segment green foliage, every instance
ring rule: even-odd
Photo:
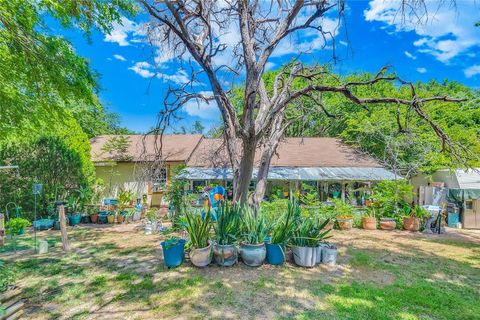
[[[134,200],[135,194],[132,190],[125,189],[121,189],[118,196],[120,210],[123,210],[129,206],[130,206],[132,201]]]
[[[6,222],[5,227],[6,233],[10,235],[16,235],[23,229],[31,225],[30,221],[26,219],[22,218],[13,218]]]
[[[240,232],[241,220],[242,208],[237,204],[229,205],[226,201],[222,201],[222,204],[218,207],[217,212],[217,222],[213,225],[215,233],[217,243],[220,245],[228,245],[233,244],[237,241]]]
[[[202,220],[202,216],[199,212],[192,210],[186,210],[184,217],[184,222],[186,230],[189,235],[189,247],[196,249],[206,248],[209,244],[208,242],[210,238],[211,225],[210,222],[210,213],[205,214],[205,216]]]
[[[5,265],[4,261],[0,260],[0,293],[5,291],[7,290],[9,285],[13,285],[17,277],[17,273],[15,268],[12,265],[8,266]]]
[[[40,215],[47,213],[48,206],[51,202],[69,194],[74,195],[78,189],[87,187],[93,183],[94,177],[94,168],[89,158],[90,146],[87,139],[82,140],[72,137],[68,140],[57,136],[44,136],[38,138],[0,145],[0,165],[18,165],[20,170],[0,171],[0,180],[5,183],[0,184],[0,206],[4,207],[7,202],[14,201],[21,204],[24,210],[32,212],[34,199],[32,192],[32,185],[37,182],[43,184],[43,191],[38,197],[38,206]]]
[[[270,231],[266,221],[265,217],[259,209],[256,215],[252,208],[246,207],[243,212],[241,229],[242,237],[243,241],[247,244],[259,244],[263,242],[268,235]]]
[[[284,244],[288,242],[292,236],[298,220],[301,218],[301,209],[297,201],[294,198],[288,205],[287,211],[282,215],[275,221],[268,222],[272,225],[270,234],[271,238],[271,243],[276,244]]]
[[[411,210],[409,215],[408,216],[417,218],[422,219],[428,218],[430,215],[430,213],[426,209],[421,207],[421,206],[416,205],[413,210]]]
[[[321,222],[317,219],[308,218],[304,218],[297,221],[297,225],[296,226],[291,240],[291,244],[296,246],[307,247],[314,247],[318,246],[321,241],[330,238],[328,235],[331,230],[322,231],[325,227],[330,221],[329,219]]]
[[[289,201],[288,199],[275,199],[271,201],[262,201],[260,205],[260,210],[264,216],[268,221],[274,221],[277,219],[288,209]]]
[[[404,207],[408,206],[413,199],[413,186],[404,180],[395,180],[391,181],[382,181],[376,184],[373,190],[373,194],[371,198],[373,202],[373,206],[377,208],[382,216],[387,217],[393,217],[398,215]]]
[[[147,221],[154,222],[158,220],[158,215],[156,209],[152,208],[149,208],[146,213],[146,217]]]
[[[344,201],[340,199],[331,199],[331,200],[334,204],[333,211],[334,209],[335,215],[336,217],[342,219],[349,219],[353,217],[354,212],[354,208],[351,204]]]
[[[183,179],[179,179],[175,177],[187,166],[183,164],[175,167],[172,173],[172,177],[168,186],[168,189],[165,198],[171,208],[173,208],[172,224],[177,227],[179,218],[183,213],[185,207],[186,207],[185,203],[188,201],[185,198],[185,188],[187,181]]]

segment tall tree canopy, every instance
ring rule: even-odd
[[[120,21],[121,13],[134,12],[135,8],[130,1],[120,0],[112,4],[101,1],[77,1],[73,0],[61,1],[42,1],[0,0],[0,137],[5,138],[26,136],[56,128],[74,116],[87,134],[91,136],[116,127],[118,121],[115,117],[104,110],[97,97],[96,74],[90,69],[87,61],[77,55],[69,42],[60,37],[51,35],[42,17],[51,16],[57,19],[63,27],[78,27],[88,36],[94,26],[108,32],[113,22]]]

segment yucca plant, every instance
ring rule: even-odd
[[[329,223],[330,219],[327,219],[322,222],[309,218],[299,221],[299,222],[294,231],[291,241],[293,245],[301,247],[314,247],[318,246],[321,241],[332,237],[328,235],[331,230],[324,230],[325,226]]]
[[[184,223],[186,230],[189,235],[189,247],[196,249],[206,248],[209,244],[208,242],[210,238],[211,225],[210,222],[210,215],[207,213],[203,219],[201,214],[192,210],[188,210],[184,212]]]
[[[224,202],[218,207],[217,214],[217,220],[214,225],[214,229],[217,243],[220,245],[229,245],[234,244],[237,240],[240,232],[241,220],[242,207],[237,204],[231,206],[226,203],[228,202]]]
[[[246,244],[258,244],[262,243],[268,235],[270,230],[267,226],[267,224],[263,214],[260,209],[255,216],[253,210],[247,207],[243,211],[241,230],[242,230],[242,238]]]
[[[293,234],[296,225],[298,220],[301,216],[301,209],[296,199],[294,199],[288,203],[287,211],[283,213],[281,217],[277,221],[272,223],[271,236],[271,244],[282,244],[286,243],[290,239]]]

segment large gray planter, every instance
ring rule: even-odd
[[[240,248],[240,252],[242,259],[245,264],[249,266],[256,267],[262,265],[266,257],[266,248],[264,243],[260,243],[262,244],[242,244]]]
[[[234,245],[220,245],[216,244],[213,249],[215,262],[220,266],[231,266],[237,263],[238,259],[238,250],[236,246]]]
[[[322,246],[320,243],[316,248],[316,264],[317,264],[321,263],[322,253]]]
[[[317,247],[302,247],[294,246],[292,249],[293,254],[295,263],[300,266],[305,267],[314,267],[316,263],[316,259]]]
[[[336,247],[332,245],[330,245],[322,248],[322,263],[328,265],[332,266],[336,264],[337,256],[338,252]]]
[[[198,267],[205,267],[209,265],[211,263],[212,259],[212,246],[210,243],[207,247],[199,249],[192,249],[189,254],[192,264]]]

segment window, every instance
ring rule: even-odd
[[[159,168],[155,170],[152,180],[152,192],[155,193],[164,191],[166,188],[167,176],[167,172],[166,168]]]

